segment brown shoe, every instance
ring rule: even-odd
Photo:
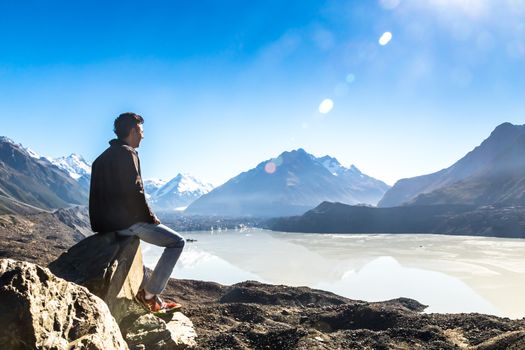
[[[136,296],[137,301],[148,311],[154,313],[171,313],[179,310],[183,307],[181,304],[173,302],[165,302],[157,295],[150,299],[145,299],[145,289],[140,289]]]

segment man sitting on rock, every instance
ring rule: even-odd
[[[158,296],[164,289],[175,265],[180,256],[185,244],[185,239],[175,231],[160,223],[159,219],[153,214],[146,201],[140,167],[140,163],[136,149],[143,138],[143,117],[134,113],[123,113],[114,120],[114,131],[118,138],[110,141],[110,146],[94,161],[92,168],[89,207],[91,225],[94,232],[101,233],[116,231],[119,235],[128,236],[137,236],[142,240],[155,245],[165,247],[162,255],[150,277],[136,296],[137,300],[152,312],[170,312],[181,308],[180,304],[172,302],[165,302]]]

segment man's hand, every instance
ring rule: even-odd
[[[162,223],[161,222],[159,218],[155,215],[154,216],[154,224],[158,225]]]

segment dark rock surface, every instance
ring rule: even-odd
[[[302,287],[275,286],[249,281],[230,286],[224,286],[210,282],[171,279],[165,294],[181,301],[186,305],[185,312],[192,320],[199,336],[198,349],[489,349],[525,349],[525,319],[519,321],[478,314],[421,314],[425,306],[414,300],[403,298],[382,302],[354,301],[328,292]]]

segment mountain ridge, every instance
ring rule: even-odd
[[[49,210],[87,203],[88,192],[83,188],[63,170],[54,165],[47,159],[35,157],[36,153],[25,148],[6,137],[0,137],[0,194],[15,201],[25,203],[33,207]]]
[[[268,217],[299,214],[308,210],[325,200],[332,200],[355,204],[362,203],[368,203],[379,200],[388,187],[385,183],[363,174],[354,166],[350,168],[343,167],[335,158],[328,156],[317,158],[301,148],[295,150],[282,152],[279,156],[261,162],[255,167],[239,174],[195,201],[186,209],[185,213],[203,215]]]
[[[487,139],[449,167],[430,174],[399,180],[384,196],[377,205],[381,207],[391,207],[401,205],[461,204],[488,205],[492,204],[519,205],[525,204],[525,198],[522,194],[525,189],[525,163],[525,155],[523,151],[525,147],[525,125],[514,125],[510,123],[503,123],[496,127]],[[502,189],[501,184],[508,189]]]

